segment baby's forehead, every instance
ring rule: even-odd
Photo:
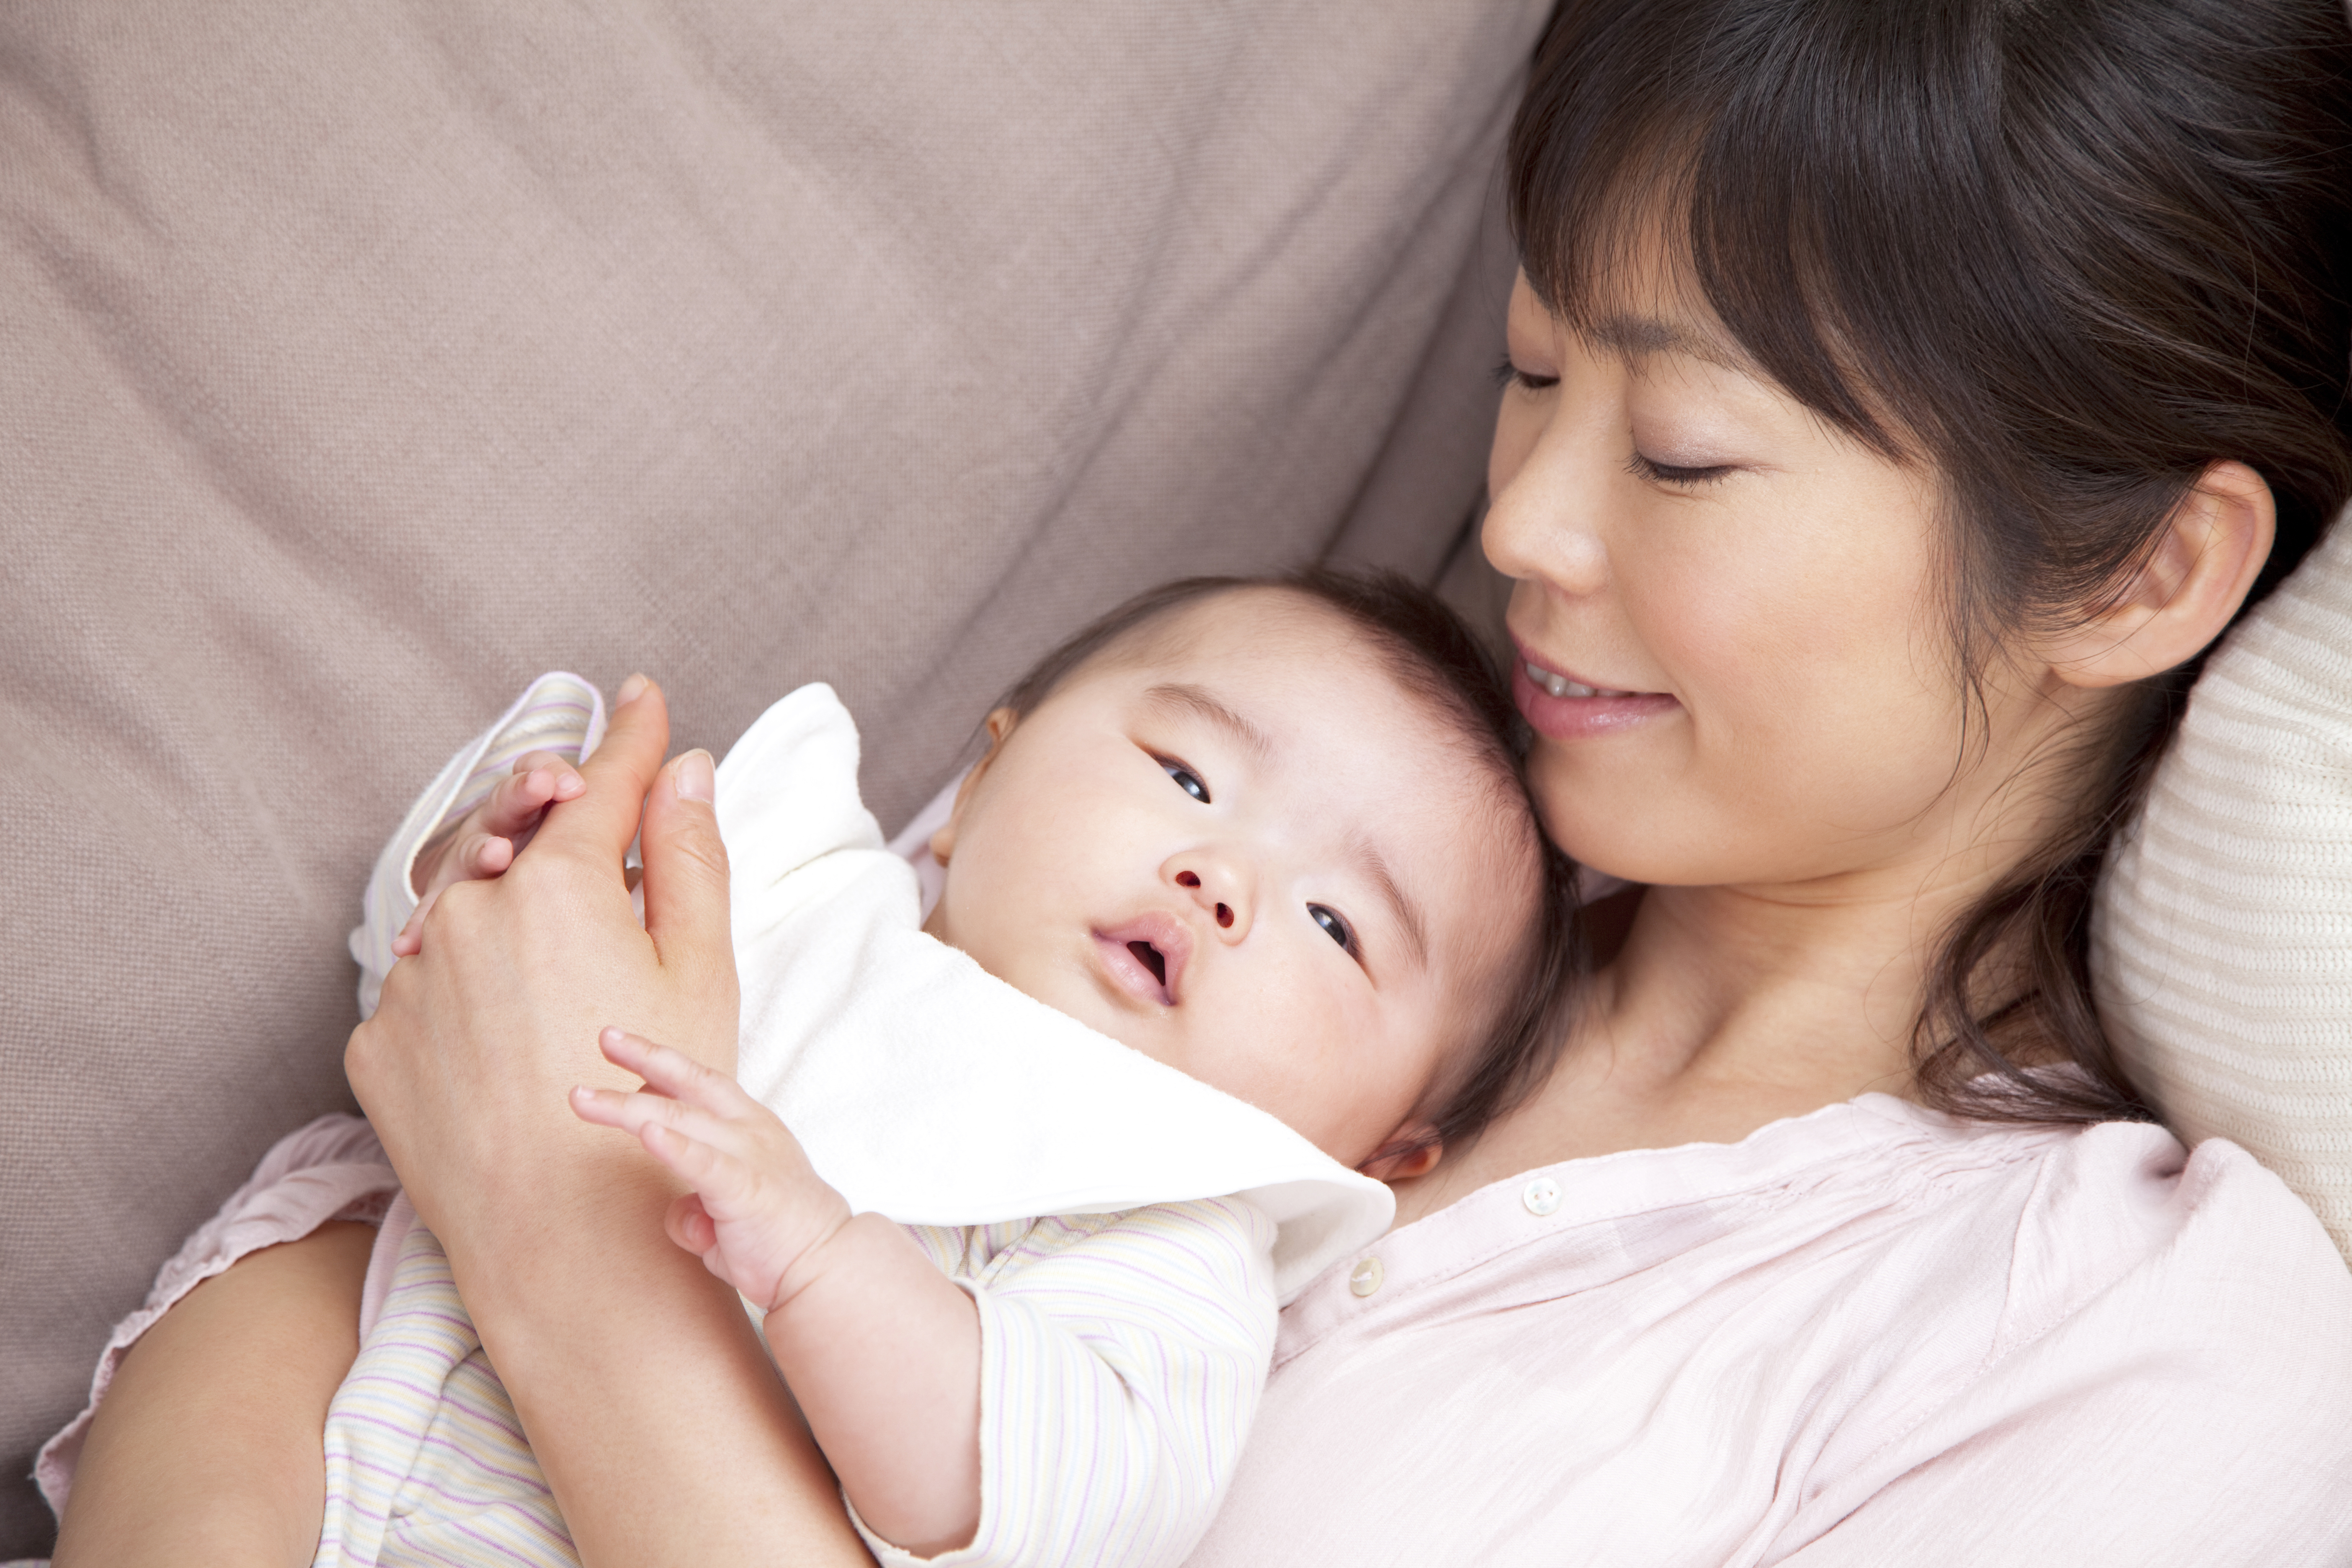
[[[1254,748],[1289,761],[1311,761],[1318,751],[1385,753],[1381,778],[1353,781],[1375,788],[1391,776],[1422,793],[1475,787],[1492,768],[1480,768],[1470,719],[1441,696],[1443,679],[1383,637],[1332,606],[1288,589],[1251,586],[1174,607],[1108,645],[1073,674],[1073,680],[1116,685],[1136,704],[1248,731]]]

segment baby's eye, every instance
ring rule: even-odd
[[[1344,950],[1353,954],[1356,948],[1355,938],[1346,921],[1338,912],[1319,904],[1309,903],[1307,907],[1311,919]]]
[[[1208,804],[1212,799],[1207,785],[1200,776],[1182,763],[1171,758],[1158,758],[1160,764],[1169,775],[1185,793],[1202,804]]]

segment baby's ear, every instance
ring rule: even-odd
[[[1442,1161],[1444,1146],[1434,1126],[1424,1121],[1412,1121],[1401,1126],[1381,1147],[1357,1167],[1360,1173],[1385,1182],[1406,1180],[1427,1174]]]
[[[929,847],[934,858],[943,867],[949,862],[976,784],[1001,749],[1003,742],[1018,722],[1018,716],[1011,708],[1000,707],[991,710],[983,722],[988,743],[982,758],[967,772],[958,789],[948,821],[932,835]]]

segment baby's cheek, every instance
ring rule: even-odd
[[[1313,1117],[1320,1131],[1309,1136],[1348,1163],[1356,1163],[1405,1119],[1417,1100],[1418,1079],[1408,1062],[1392,1009],[1375,999],[1326,992],[1292,1020],[1297,1047],[1291,1068],[1301,1099],[1314,1102]]]

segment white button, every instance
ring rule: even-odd
[[[1559,1208],[1561,1194],[1558,1184],[1549,1178],[1538,1177],[1528,1184],[1522,1194],[1523,1205],[1530,1214],[1540,1217],[1551,1215]]]
[[[1368,1257],[1359,1263],[1349,1277],[1349,1289],[1359,1298],[1369,1297],[1381,1289],[1384,1279],[1384,1269],[1378,1257]]]

